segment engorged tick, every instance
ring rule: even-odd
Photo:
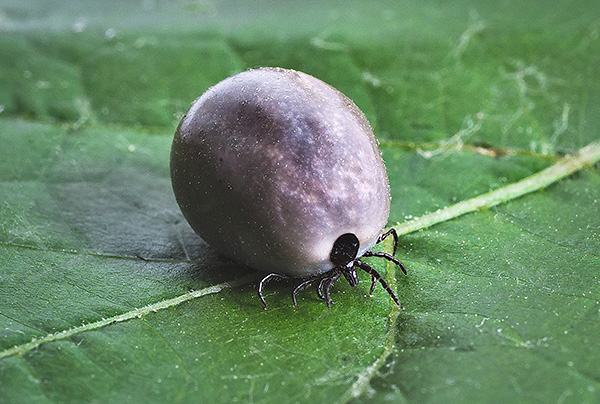
[[[302,282],[291,292],[294,306],[298,290],[317,282],[317,295],[331,305],[330,290],[334,282],[343,275],[352,287],[358,285],[357,268],[371,275],[371,294],[378,281],[399,306],[399,301],[387,283],[362,257],[380,257],[395,263],[406,274],[404,266],[394,257],[399,239],[394,229],[381,233],[389,217],[390,193],[388,179],[375,136],[365,116],[352,101],[337,90],[312,76],[296,71],[277,68],[260,68],[235,75],[215,85],[196,100],[177,128],[171,151],[171,179],[177,202],[190,225],[205,241],[230,258],[267,274],[259,284],[258,291],[261,302],[267,307],[262,293],[265,283],[275,278],[303,278]],[[370,251],[373,246],[390,235],[394,238],[393,254]]]

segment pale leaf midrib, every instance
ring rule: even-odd
[[[403,235],[426,228],[471,212],[492,207],[504,202],[515,199],[527,194],[544,188],[577,171],[600,161],[600,142],[594,142],[583,148],[576,155],[566,157],[555,164],[543,170],[524,179],[487,193],[439,210],[435,212],[395,226],[398,235]],[[393,305],[386,340],[383,352],[376,358],[374,362],[357,375],[355,382],[349,387],[335,404],[344,404],[362,395],[369,386],[370,381],[393,352],[394,344],[396,337],[396,325],[400,311]]]
[[[600,161],[600,142],[594,142],[580,150],[578,154],[564,158],[555,164],[524,179],[470,199],[462,201],[448,207],[440,209],[434,212],[394,226],[399,236],[430,227],[435,224],[449,220],[477,210],[487,209],[502,203],[515,199],[532,192],[542,189],[583,168],[590,166]]]
[[[175,306],[187,301],[203,296],[217,293],[224,289],[240,286],[260,278],[255,272],[244,277],[215,285],[199,290],[194,291],[139,308],[114,316],[59,332],[53,333],[43,337],[34,339],[30,342],[12,347],[0,352],[0,359],[10,356],[23,354],[34,349],[42,344],[71,337],[82,332],[94,330],[108,325],[126,321],[143,316],[152,312]]]
[[[567,157],[547,168],[522,180],[479,196],[456,204],[402,224],[394,226],[400,236],[426,228],[468,213],[498,205],[543,188],[585,167],[590,166],[600,161],[600,142],[595,142],[581,149],[577,155]],[[259,275],[255,273],[244,277],[165,300],[115,316],[38,338],[24,344],[18,345],[0,352],[0,359],[15,355],[20,355],[32,350],[42,344],[67,338],[80,333],[100,328],[108,325],[133,319],[165,308],[172,307],[193,299],[210,294],[217,293],[226,288],[233,288],[259,279]],[[395,325],[399,313],[392,312],[390,319],[390,328],[385,349],[372,365],[368,367],[360,374],[358,379],[338,402],[346,402],[359,395],[368,386],[368,382],[392,352],[395,333]]]

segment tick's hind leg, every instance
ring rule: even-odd
[[[338,280],[340,278],[341,274],[338,270],[331,276],[324,279],[328,279],[327,280],[324,285],[324,300],[325,300],[328,307],[329,309],[331,304],[332,300],[330,297],[330,290],[334,282]]]
[[[322,300],[326,300],[326,298],[324,294],[323,293],[323,287],[326,282],[332,277],[329,276],[324,276],[320,281],[317,288],[317,293],[318,297],[322,299]]]
[[[400,306],[399,301],[394,293],[387,283],[380,275],[377,271],[367,264],[357,259],[354,264],[369,274],[375,279],[380,282],[382,286],[388,293],[392,298],[397,305]]]
[[[386,253],[368,251],[363,254],[363,257],[378,257],[383,258],[395,264],[400,267],[404,274],[407,275],[407,272],[403,264],[397,259],[391,255]]]
[[[330,303],[329,294],[329,290],[334,282],[339,279],[340,275],[339,271],[334,269],[321,279],[317,288],[317,293],[319,297],[327,302]]]
[[[376,284],[377,280],[375,276],[371,275],[371,285],[369,294],[372,298],[373,294]]]
[[[265,311],[267,309],[267,305],[265,300],[263,294],[264,285],[272,279],[278,278],[279,279],[288,279],[289,277],[285,275],[275,273],[271,273],[267,275],[260,281],[258,288],[258,294],[260,299],[264,306]]]
[[[390,229],[384,233],[379,236],[376,243],[379,243],[385,239],[390,235],[392,235],[394,239],[393,250],[393,254],[391,255],[395,256],[397,250],[398,244],[398,236],[396,230],[393,228]]]
[[[317,280],[320,276],[320,273],[319,275],[315,276],[304,281],[294,288],[293,292],[292,293],[293,306],[296,307],[297,303],[296,298],[297,293],[303,288],[311,284]],[[321,285],[321,283],[318,284]]]

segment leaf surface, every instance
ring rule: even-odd
[[[402,235],[398,255],[409,270],[408,276],[373,259],[369,260],[395,288],[405,310],[397,310],[381,287],[368,297],[368,275],[355,289],[341,281],[335,284],[331,311],[309,289],[300,292],[298,308],[293,308],[289,294],[295,282],[270,283],[266,294],[270,309],[264,312],[255,291],[260,275],[224,258],[194,234],[181,215],[171,191],[168,164],[172,133],[191,102],[210,86],[239,71],[258,66],[278,66],[305,71],[335,86],[354,100],[370,119],[380,141],[392,188],[390,226],[424,222],[463,201],[500,193],[600,139],[599,14],[595,1],[529,3],[433,2],[251,2],[7,1],[0,5],[0,346],[0,403],[143,402],[510,402],[596,402],[600,401],[600,174],[597,164],[586,166],[540,190],[518,198],[505,193],[501,204],[442,219]]]

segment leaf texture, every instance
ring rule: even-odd
[[[0,400],[5,403],[322,402],[440,402],[563,402],[592,403],[600,401],[600,172],[598,168],[600,129],[600,24],[600,11],[594,2],[406,2],[201,2],[7,0],[0,4]],[[331,311],[309,290],[301,291],[297,308],[292,307],[289,294],[295,282],[270,283],[268,290],[269,311],[263,310],[255,290],[260,275],[222,257],[193,233],[180,213],[169,185],[169,152],[174,129],[194,98],[226,76],[257,66],[277,66],[305,71],[342,90],[366,113],[379,138],[392,189],[390,223],[402,233],[398,255],[409,271],[408,276],[371,258],[396,291],[406,310],[398,310],[380,287],[369,297],[367,275],[355,289],[340,281],[334,286]],[[562,165],[587,154],[585,162],[567,169]]]

